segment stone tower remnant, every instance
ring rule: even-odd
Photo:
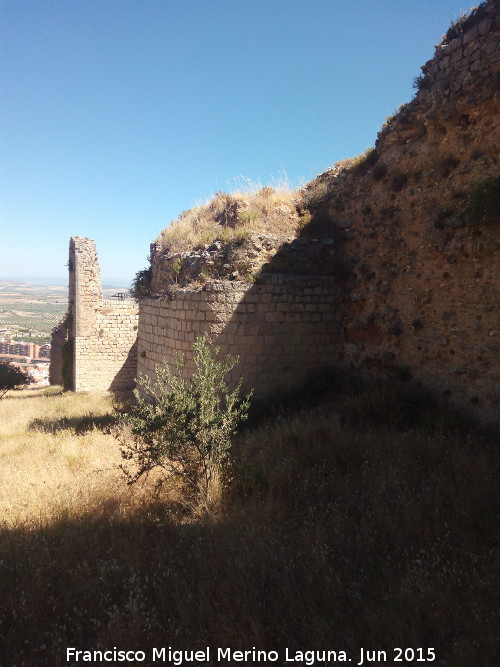
[[[138,305],[132,300],[117,302],[103,299],[99,264],[94,240],[75,236],[70,239],[69,254],[69,309],[67,318],[69,347],[72,351],[71,385],[75,391],[121,391],[134,387],[136,369],[136,346],[138,315]]]

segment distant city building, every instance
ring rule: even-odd
[[[34,343],[26,342],[22,342],[11,340],[0,340],[0,354],[6,355],[21,356],[29,358],[38,358],[40,353],[40,346]],[[45,345],[41,348],[48,348],[48,351],[44,349],[44,353],[41,358],[50,358],[50,345]]]
[[[44,344],[46,345],[41,345],[39,348],[38,354],[38,358],[42,359],[43,358],[50,359],[51,348],[51,344]]]

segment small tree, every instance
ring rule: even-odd
[[[149,267],[137,272],[129,290],[132,297],[137,300],[141,298],[150,296],[151,292],[152,268]]]
[[[24,371],[17,367],[13,366],[6,362],[0,361],[0,399],[11,389],[30,384],[31,380],[28,374]]]
[[[210,499],[215,485],[228,464],[231,439],[239,423],[247,417],[251,393],[240,401],[241,379],[234,391],[229,391],[223,377],[238,363],[238,358],[228,356],[218,361],[219,347],[212,350],[207,339],[203,337],[196,340],[193,345],[194,371],[189,379],[185,378],[186,361],[182,356],[177,359],[175,372],[171,371],[166,362],[156,368],[156,379],[152,381],[147,377],[142,376],[138,379],[145,397],[135,390],[137,405],[133,412],[125,415],[116,435],[122,446],[122,457],[129,462],[120,466],[127,477],[129,485],[136,482],[141,476],[156,468],[161,468],[181,478],[199,499],[206,501]]]

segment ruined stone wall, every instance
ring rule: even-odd
[[[207,334],[223,354],[239,355],[240,362],[226,379],[232,386],[243,376],[246,389],[253,388],[257,394],[265,394],[275,389],[289,388],[302,379],[308,370],[338,362],[342,346],[341,311],[343,286],[337,279],[328,277],[263,274],[257,283],[251,284],[233,281],[214,281],[197,290],[186,288],[177,289],[167,298],[141,299],[138,338],[138,374],[154,375],[155,366],[165,360],[172,366],[178,353],[183,353],[189,361],[192,354],[192,344],[195,338]]]
[[[309,369],[341,361],[349,367],[404,377],[435,389],[445,398],[488,419],[497,419],[499,403],[498,287],[500,283],[499,240],[499,211],[473,215],[470,204],[481,189],[497,202],[500,183],[500,99],[499,0],[491,0],[482,8],[480,20],[468,25],[462,35],[437,46],[434,58],[425,64],[415,99],[402,107],[380,132],[371,158],[326,171],[305,188],[312,202],[312,220],[299,239],[277,247],[262,237],[253,237],[237,248],[243,266],[249,258],[262,272],[254,284],[236,281],[243,271],[235,272],[218,245],[187,256],[186,281],[201,275],[205,259],[232,280],[209,281],[203,288],[172,288],[171,281],[179,279],[179,271],[170,271],[170,259],[153,254],[153,287],[157,297],[140,300],[137,373],[154,374],[155,365],[165,359],[172,364],[178,351],[190,356],[194,338],[207,333],[223,353],[239,354],[241,360],[230,381],[244,377],[247,385],[262,393],[298,382]],[[113,375],[121,364],[128,383],[132,376],[135,313],[103,304],[93,242],[75,237],[70,256],[70,302],[75,318],[75,389],[111,388]],[[260,245],[266,253],[263,265],[254,257]]]
[[[498,62],[498,14],[500,5],[497,0],[492,0],[484,6],[475,23],[462,34],[450,40],[444,40],[442,44],[437,45],[434,57],[421,68],[424,76],[422,90],[426,90],[430,95],[434,95],[434,105],[442,102],[441,96],[449,98],[462,92],[469,96],[476,84],[487,83],[493,95],[498,79],[498,70],[495,66]],[[421,100],[426,95],[420,95]]]
[[[168,301],[147,300],[141,306],[139,371],[153,373],[154,365],[165,357],[171,361],[176,351],[188,351],[196,334],[212,332],[224,349],[241,355],[241,371],[250,385],[263,389],[300,379],[303,368],[339,361],[353,368],[412,379],[438,391],[443,397],[488,419],[497,416],[499,376],[498,352],[499,219],[472,219],[468,210],[471,195],[486,182],[500,187],[500,141],[499,114],[500,66],[498,0],[489,0],[479,19],[453,40],[437,45],[434,58],[425,64],[415,99],[401,108],[380,133],[370,159],[329,170],[306,188],[306,194],[314,204],[312,220],[300,239],[264,250],[264,274],[320,273],[329,276],[331,292],[322,292],[323,278],[315,276],[294,276],[293,291],[286,275],[272,278],[281,281],[247,288],[228,281],[220,292],[183,290]],[[227,268],[228,278],[236,272],[221,248],[215,246],[186,256],[187,278],[194,279],[203,271],[203,262]],[[179,279],[169,271],[172,259],[153,253],[153,288],[161,293],[166,278]],[[254,258],[256,247],[263,242],[253,237],[240,247],[239,264]],[[306,301],[315,285],[320,291],[315,302]],[[340,340],[345,342],[339,355]]]
[[[69,336],[73,343],[73,366],[72,381],[73,389],[77,391],[120,391],[133,387],[136,373],[136,346],[138,315],[138,307],[134,301],[115,302],[103,300],[98,260],[94,240],[78,237],[72,237],[70,242],[69,263],[69,315],[70,329]]]
[[[498,289],[500,282],[499,246],[500,211],[474,215],[469,202],[483,189],[491,204],[499,201],[500,178],[500,89],[499,2],[488,2],[485,19],[456,39],[436,47],[436,56],[422,68],[425,76],[414,100],[403,107],[381,132],[376,144],[376,163],[368,161],[363,169],[347,170],[330,178],[328,172],[317,180],[328,185],[329,195],[317,213],[318,233],[337,230],[343,235],[342,254],[346,266],[350,267],[343,310],[345,339],[344,360],[349,365],[379,373],[401,373],[437,390],[445,398],[490,420],[498,417],[500,383]]]

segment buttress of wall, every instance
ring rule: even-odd
[[[95,320],[95,307],[102,303],[102,292],[99,266],[95,242],[89,239],[80,237],[73,237],[70,239],[69,256],[69,312],[72,317],[72,337],[75,338],[85,333],[93,327]]]
[[[172,367],[178,354],[184,354],[187,360],[192,359],[192,346],[194,339],[207,334],[223,354],[239,355],[240,362],[226,378],[231,387],[243,377],[245,389],[254,389],[257,394],[266,394],[273,390],[292,386],[304,378],[308,370],[338,362],[342,344],[341,319],[342,286],[337,279],[328,277],[263,274],[257,283],[252,285],[231,281],[208,282],[202,291],[185,288],[176,290],[169,299],[143,299],[140,303],[138,342],[138,375],[154,376],[156,365],[166,360]]]
[[[137,359],[136,346],[138,318],[138,309],[135,303],[113,303],[105,301],[95,309],[94,326],[75,338],[75,391],[121,391],[135,387],[135,383]]]
[[[138,308],[136,303],[132,301],[119,302],[103,301],[98,260],[94,240],[78,237],[71,237],[69,267],[70,273],[69,296],[69,311],[72,318],[72,330],[69,337],[73,339],[73,388],[77,391],[120,391],[134,387],[136,372],[136,345],[138,318]]]

